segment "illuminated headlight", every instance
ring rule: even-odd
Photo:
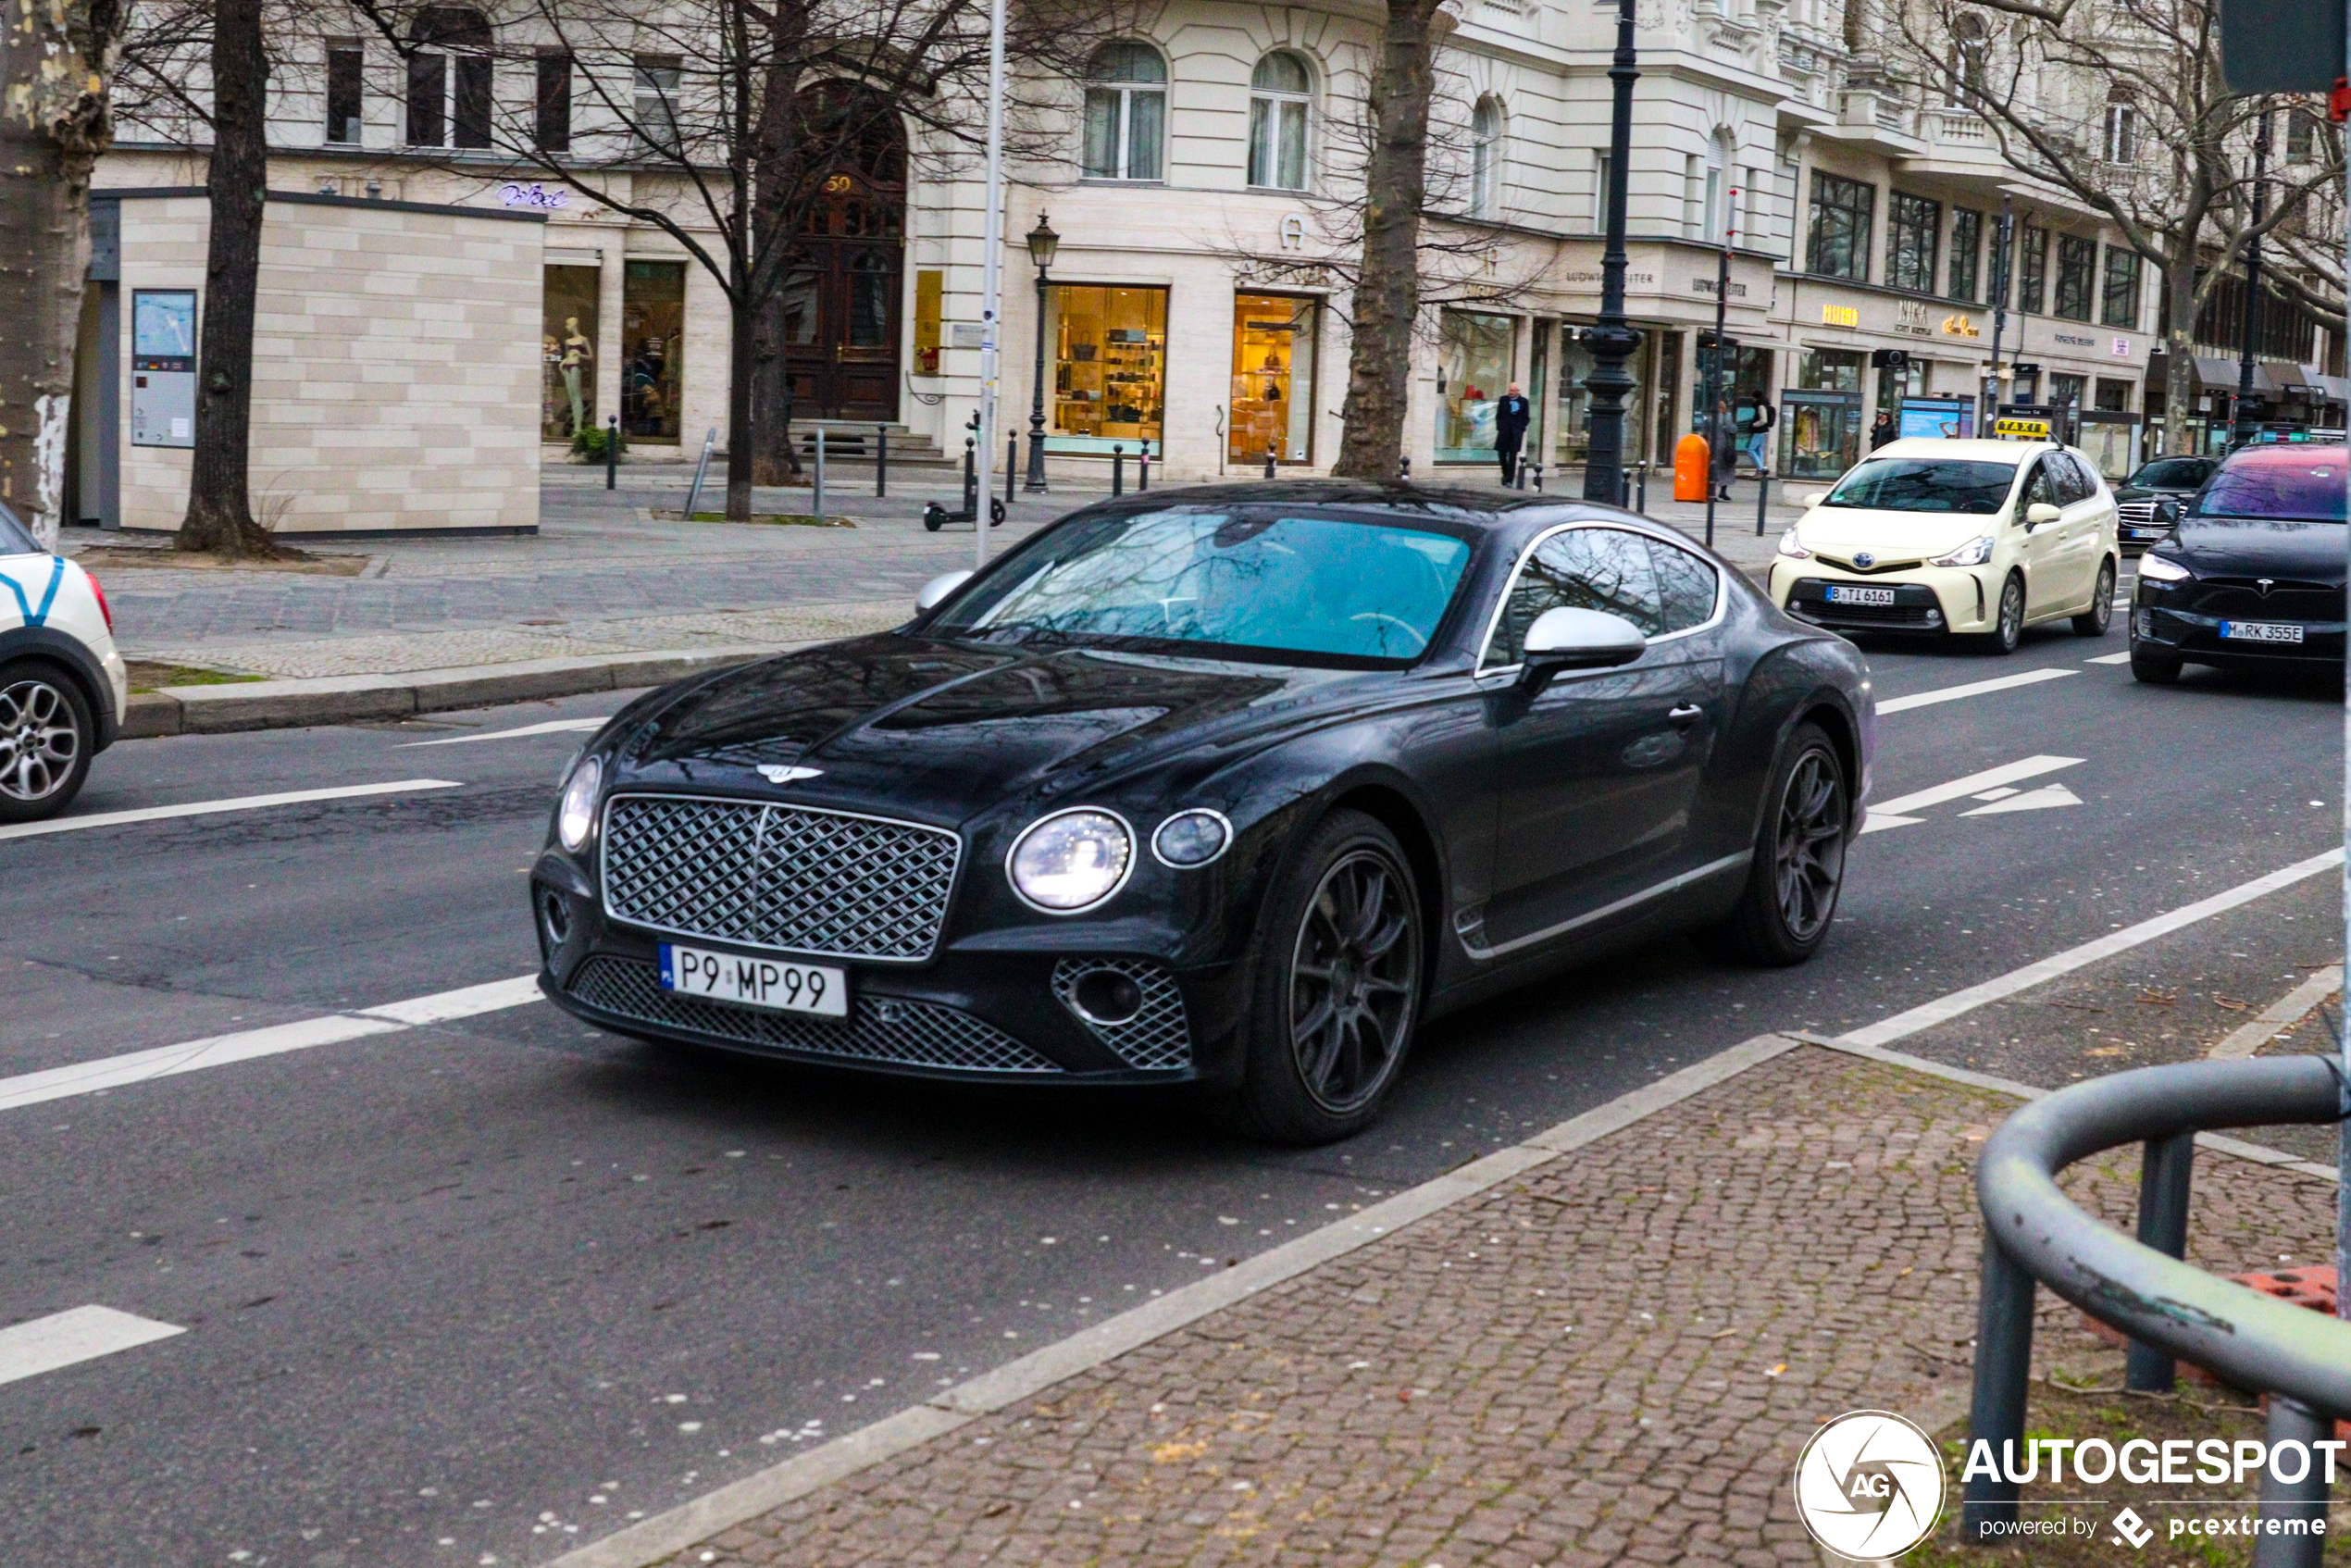
[[[2140,557],[2138,575],[2142,580],[2168,582],[2186,580],[2194,576],[2186,566],[2151,552]]]
[[[1990,536],[1981,536],[1963,544],[1948,554],[1934,559],[1930,564],[1940,567],[1964,567],[1983,565],[1989,560],[1995,548],[1995,541]]]
[[[591,755],[576,765],[563,791],[557,817],[558,840],[566,850],[577,852],[586,844],[592,832],[603,771],[601,760]]]
[[[1135,847],[1132,834],[1121,819],[1106,811],[1079,807],[1040,819],[1019,835],[1007,860],[1008,876],[1016,893],[1033,907],[1049,914],[1074,914],[1103,902],[1117,890],[1131,871]]]
[[[1230,823],[1220,814],[1203,807],[1180,812],[1167,818],[1153,834],[1152,846],[1156,857],[1170,867],[1191,868],[1205,865],[1219,857],[1232,839]]]
[[[1799,539],[1797,527],[1791,526],[1785,531],[1778,543],[1778,554],[1794,559],[1810,558],[1812,552],[1803,546]]]

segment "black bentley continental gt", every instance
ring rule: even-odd
[[[1277,1140],[1343,1138],[1373,1119],[1425,1020],[1620,944],[1679,927],[1703,929],[1724,954],[1771,964],[1803,961],[1827,936],[1867,786],[1874,721],[1866,665],[1847,641],[1784,618],[1739,573],[1669,529],[1598,504],[1394,485],[1300,480],[1133,495],[1073,513],[989,565],[929,583],[906,626],[693,678],[632,702],[571,765],[531,889],[547,994],[583,1019],[624,1034],[906,1074],[997,1082],[1193,1085],[1229,1123]]]

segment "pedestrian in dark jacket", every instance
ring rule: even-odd
[[[1760,478],[1768,471],[1770,438],[1769,433],[1776,425],[1775,411],[1768,400],[1759,399],[1755,404],[1753,419],[1749,429],[1748,454]]]
[[[1502,483],[1507,487],[1514,483],[1517,475],[1520,454],[1531,418],[1531,404],[1516,383],[1511,383],[1504,396],[1495,404],[1496,449],[1500,467]]]
[[[1892,412],[1880,412],[1871,429],[1870,449],[1875,451],[1897,440],[1898,436],[1898,429]]]
[[[1709,442],[1710,479],[1717,499],[1729,499],[1736,470],[1737,437],[1735,415],[1727,400],[1718,400],[1713,418],[1705,433]]]

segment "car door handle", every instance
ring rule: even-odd
[[[1668,718],[1677,726],[1686,728],[1699,718],[1702,714],[1702,706],[1696,704],[1682,704],[1669,710]]]

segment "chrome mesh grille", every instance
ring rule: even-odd
[[[603,856],[605,908],[616,918],[665,932],[827,957],[914,963],[930,957],[943,925],[962,845],[958,835],[945,829],[798,806],[692,797],[622,794],[607,803]]]
[[[1181,1069],[1190,1065],[1191,1051],[1188,1019],[1180,990],[1170,973],[1158,964],[1137,960],[1067,958],[1057,961],[1051,982],[1056,996],[1079,1022],[1132,1067],[1148,1070]],[[1090,1020],[1076,1007],[1076,986],[1086,974],[1096,971],[1109,971],[1135,980],[1141,991],[1144,1002],[1135,1017],[1115,1026]]]
[[[1054,1074],[1062,1068],[992,1026],[956,1008],[927,1002],[857,995],[849,1020],[836,1022],[740,1007],[663,990],[653,964],[599,953],[584,963],[566,987],[572,997],[591,1007],[634,1021],[740,1044],[845,1061],[999,1074]]]
[[[2156,503],[2152,498],[2120,502],[2116,504],[2119,520],[2126,524],[2147,525],[2153,520]]]

